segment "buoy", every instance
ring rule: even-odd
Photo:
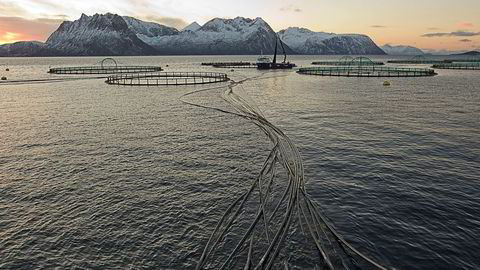
[[[169,67],[168,63],[166,66],[167,67]]]
[[[2,78],[1,76],[1,80],[7,80],[7,77],[3,76]]]
[[[383,85],[386,86],[390,86],[391,85],[389,81],[384,81]]]
[[[9,68],[6,68],[6,71],[9,71]]]
[[[231,69],[231,72],[234,72],[234,69]]]

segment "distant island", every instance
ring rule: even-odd
[[[101,56],[156,55],[245,55],[272,54],[275,46],[275,35],[278,35],[285,45],[285,49],[288,54],[332,55],[382,55],[386,54],[370,37],[360,34],[340,34],[321,32],[315,32],[305,28],[291,27],[277,33],[261,18],[252,19],[240,17],[229,19],[215,18],[202,25],[195,22],[181,30],[152,22],[147,22],[131,17],[108,13],[89,16],[82,14],[78,20],[73,21],[65,21],[49,37],[46,42],[32,41],[25,41],[8,44],[0,45],[0,56]]]
[[[470,51],[468,52],[456,54],[451,54],[454,56],[480,56],[480,52],[478,51]]]

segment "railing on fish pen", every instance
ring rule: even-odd
[[[201,65],[208,66],[227,66],[232,65],[236,66],[247,65],[247,66],[252,64],[254,64],[250,62],[238,61],[234,61],[232,62],[202,62]]]
[[[432,68],[437,69],[446,69],[465,70],[480,70],[480,62],[476,63],[453,63],[437,64],[433,65]]]
[[[350,63],[341,61],[315,61],[310,64],[315,65],[319,65],[342,66],[346,66],[351,65]],[[374,61],[374,65],[384,65],[384,62]],[[372,65],[370,64],[359,64],[362,65]]]
[[[387,61],[387,63],[400,64],[435,64],[448,63],[452,63],[452,61],[447,59],[443,60],[433,59],[426,58],[425,56],[421,55],[417,55],[410,59],[402,60],[391,60]]]
[[[384,63],[379,61],[373,61],[370,59],[366,57],[358,57],[354,58],[350,57],[343,57],[336,61],[318,61],[312,62],[312,65],[318,65],[339,66],[367,66],[384,65]]]
[[[52,74],[73,75],[83,75],[102,74],[106,74],[129,73],[141,73],[154,72],[158,72],[164,70],[159,66],[80,66],[78,67],[66,67],[50,68],[48,72]]]
[[[257,68],[257,64],[255,63],[250,63],[248,64],[235,65],[229,64],[217,64],[213,65],[213,67],[218,68],[251,68]]]
[[[459,59],[450,59],[448,60],[454,63],[458,62],[463,63],[463,62],[472,63],[480,63],[480,58],[467,58],[463,59],[457,58]]]
[[[433,69],[409,68],[397,68],[389,67],[367,66],[343,66],[341,67],[320,67],[300,68],[297,72],[300,74],[326,76],[356,77],[419,77],[432,76],[437,75]]]
[[[187,85],[206,84],[224,82],[229,80],[227,74],[212,72],[163,72],[159,73],[137,74],[121,74],[109,76],[105,82],[112,85],[137,86],[164,86]]]

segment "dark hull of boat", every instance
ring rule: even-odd
[[[296,66],[292,63],[257,63],[257,68],[260,69],[291,69]]]

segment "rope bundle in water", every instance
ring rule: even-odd
[[[387,269],[372,259],[360,252],[345,240],[341,236],[321,213],[319,206],[310,197],[306,191],[305,186],[304,168],[300,154],[297,148],[284,132],[267,120],[261,113],[233,91],[236,86],[257,77],[230,83],[222,96],[231,105],[235,112],[210,107],[183,100],[184,98],[200,91],[191,92],[181,97],[183,102],[194,106],[216,110],[224,113],[228,113],[251,121],[267,135],[273,146],[256,178],[251,180],[250,187],[236,197],[221,217],[204,248],[196,269],[269,269],[288,268],[288,263],[286,259],[282,261],[279,255],[286,252],[286,239],[298,231],[313,242],[314,249],[318,252],[318,264],[327,269]],[[280,181],[279,172],[284,172],[284,181]],[[283,190],[275,190],[273,186],[283,186]],[[202,91],[221,89],[221,87],[200,90]],[[282,254],[285,259],[289,254]]]

